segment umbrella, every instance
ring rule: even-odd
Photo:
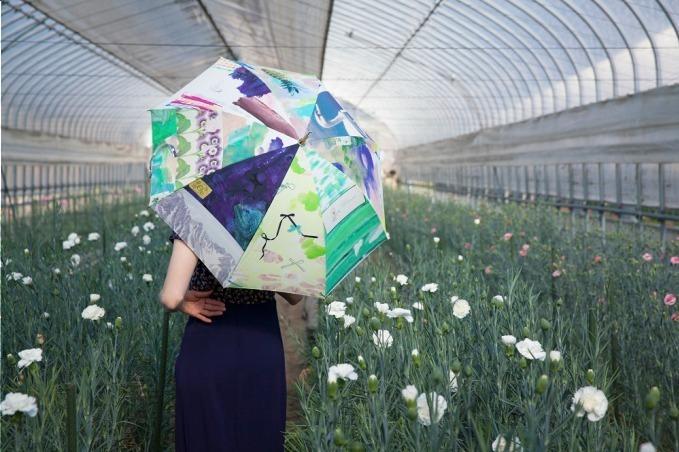
[[[382,195],[380,158],[374,142],[315,76],[220,59],[158,107],[150,110],[152,122],[152,154],[150,160],[150,205],[185,242],[224,287],[271,290],[324,297],[373,250],[387,238]]]

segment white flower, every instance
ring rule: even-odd
[[[29,254],[30,252],[28,248],[26,248],[22,251],[24,251],[24,254]]]
[[[124,256],[121,256],[120,259],[121,262],[126,262],[127,260],[128,259]]]
[[[430,292],[432,293],[437,291],[438,289],[438,284],[436,283],[427,283],[421,287],[421,290],[425,292]]]
[[[497,301],[495,302],[503,303],[505,302],[505,298],[501,295],[495,295],[492,299],[492,301]]]
[[[388,231],[387,233],[385,230],[385,234],[388,241],[390,239],[390,235]]]
[[[371,276],[371,281],[372,283],[376,282],[376,278],[373,276],[372,278]]]
[[[88,234],[88,241],[96,241],[100,239],[100,234],[96,232],[92,232]]]
[[[113,329],[113,325],[114,326],[111,322],[106,322],[106,327],[109,329]]]
[[[571,411],[575,411],[577,416],[581,417],[587,414],[588,420],[595,422],[601,420],[604,416],[607,410],[608,402],[604,392],[592,386],[586,386],[577,390],[574,395],[572,401]]]
[[[89,299],[91,303],[95,303],[101,299],[101,298],[100,294],[95,293],[91,293],[89,296]]]
[[[360,364],[365,361],[363,356],[362,355],[358,355],[357,359],[359,363]]]
[[[396,291],[396,287],[392,286],[390,288],[390,292],[395,293]]]
[[[549,360],[553,362],[560,362],[562,358],[561,352],[559,351],[553,350],[549,352]]]
[[[449,383],[450,391],[452,392],[456,392],[458,388],[458,384],[457,380],[456,375],[452,370],[449,370]]]
[[[74,232],[71,232],[67,238],[67,239],[75,244],[79,244],[80,242],[80,238],[78,234]]]
[[[431,416],[434,415],[434,423],[438,423],[444,414],[447,407],[447,403],[444,397],[434,392],[430,392],[428,396],[432,401],[434,405],[431,409],[431,414],[427,396],[424,392],[417,397],[417,403],[418,419],[420,423],[426,426],[431,425],[432,421]]]
[[[62,246],[63,250],[68,250],[75,246],[75,244],[73,241],[69,240],[66,240],[62,242]]]
[[[151,241],[151,237],[147,235],[144,235],[142,238],[143,244],[145,245],[149,245]]]
[[[408,385],[401,391],[403,398],[407,401],[415,401],[418,395],[418,391],[416,387],[413,385]]]
[[[516,344],[517,340],[515,336],[511,335],[503,335],[501,338],[503,344],[507,346],[511,346],[515,344]]]
[[[657,450],[653,443],[649,442],[646,442],[641,444],[639,448],[639,452],[656,452]]]
[[[410,311],[410,310],[402,308],[395,308],[387,311],[386,315],[390,318],[396,318],[401,317],[405,318],[407,322],[412,323],[413,321],[413,317]]]
[[[406,275],[400,274],[395,277],[394,276],[394,280],[400,284],[402,286],[407,284],[408,282],[408,278]]]
[[[143,226],[144,231],[148,232],[155,229],[155,225],[151,222],[145,222]]]
[[[541,361],[545,361],[546,354],[543,349],[541,344],[537,341],[536,341],[527,338],[517,343],[516,344],[516,348],[522,356],[526,358],[531,360],[536,359]]]
[[[354,323],[355,323],[356,318],[350,315],[345,315],[343,316],[344,322],[344,328],[347,328]]]
[[[338,301],[334,301],[326,306],[326,310],[327,314],[335,317],[336,318],[341,318],[345,315],[346,305],[344,302]]]
[[[474,220],[474,224],[477,225],[479,225],[481,221],[480,218],[475,218]]]
[[[11,279],[17,281],[23,278],[23,274],[18,272],[12,272],[11,275]],[[8,280],[10,279],[8,274]]]
[[[470,312],[470,306],[467,300],[461,299],[457,299],[452,301],[453,311],[453,315],[458,318],[462,319],[467,316]]]
[[[153,281],[153,279],[152,275],[147,273],[142,275],[142,280],[145,282],[149,283]]]
[[[50,316],[51,315],[47,312],[43,312],[42,316],[44,317],[42,318],[48,319]]]
[[[414,349],[411,351],[411,355],[413,358],[419,356],[419,352],[418,349]]]
[[[492,450],[495,452],[520,452],[523,450],[520,441],[518,437],[514,437],[511,444],[508,443],[504,436],[498,435],[492,444]]]
[[[360,283],[361,282],[361,278],[357,276],[356,278],[355,276],[355,281],[356,283]]]
[[[31,277],[29,276],[25,276],[27,277],[22,278],[22,283],[25,285],[31,285],[33,281]]]
[[[79,265],[81,261],[81,259],[79,255],[77,254],[73,254],[70,259],[71,264],[75,267]]]
[[[22,412],[31,417],[36,416],[38,410],[35,397],[29,396],[22,393],[15,393],[11,392],[6,394],[5,399],[0,404],[0,410],[3,415],[13,415],[17,412]]]
[[[60,268],[56,267],[53,269],[53,273],[56,275],[60,275],[61,273],[61,272]]]
[[[339,378],[345,380],[357,380],[358,376],[354,369],[353,365],[346,363],[339,364],[331,366],[328,371],[328,382],[335,382]]]
[[[373,341],[378,347],[383,348],[387,348],[392,346],[393,342],[393,338],[388,330],[379,330],[372,335]]]
[[[440,238],[438,237],[433,237],[433,240],[435,244],[438,244],[440,242]]]
[[[91,320],[93,321],[101,319],[105,314],[105,310],[97,305],[93,304],[88,306],[82,311],[81,315],[83,319]]]
[[[386,303],[382,303],[376,302],[375,301],[374,306],[380,313],[385,314],[389,311],[389,305]]]
[[[354,299],[353,297],[346,297],[346,303],[351,304],[353,303]]]
[[[149,217],[149,211],[145,209],[139,212],[139,216],[148,217]]]
[[[463,261],[464,259],[465,258],[461,255],[458,255],[457,257],[458,261]]]
[[[139,226],[135,225],[136,226],[133,226],[131,230],[131,234],[134,236],[137,236],[139,234],[140,230]]]
[[[31,348],[33,349],[28,349],[20,351],[17,355],[21,358],[18,363],[18,368],[21,369],[28,366],[34,362],[42,361],[42,349],[38,348]]]
[[[413,309],[424,310],[423,304],[419,302],[416,302],[412,304]]]
[[[127,243],[125,242],[117,242],[114,246],[114,250],[117,251],[119,251],[127,247]]]

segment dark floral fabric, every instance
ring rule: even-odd
[[[274,300],[274,292],[261,290],[234,288],[223,288],[219,282],[201,261],[199,260],[189,284],[189,289],[200,291],[213,290],[211,298],[222,301],[225,303],[250,304],[258,304]],[[174,231],[168,239],[172,242],[176,239],[182,240]]]

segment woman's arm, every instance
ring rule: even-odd
[[[304,297],[303,295],[289,293],[281,292],[276,292],[280,295],[290,303],[288,304],[295,305],[301,301]]]
[[[163,287],[159,295],[161,303],[170,311],[175,311],[183,300],[188,289],[192,274],[198,262],[197,256],[193,252],[182,240],[174,240],[172,254],[169,263]]]

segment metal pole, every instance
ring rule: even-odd
[[[659,212],[663,217],[665,213],[666,198],[665,197],[665,170],[664,163],[658,163],[658,182],[659,204]],[[661,251],[664,255],[666,250],[667,229],[666,224],[666,220],[663,218],[661,218],[660,223],[660,229]]]

